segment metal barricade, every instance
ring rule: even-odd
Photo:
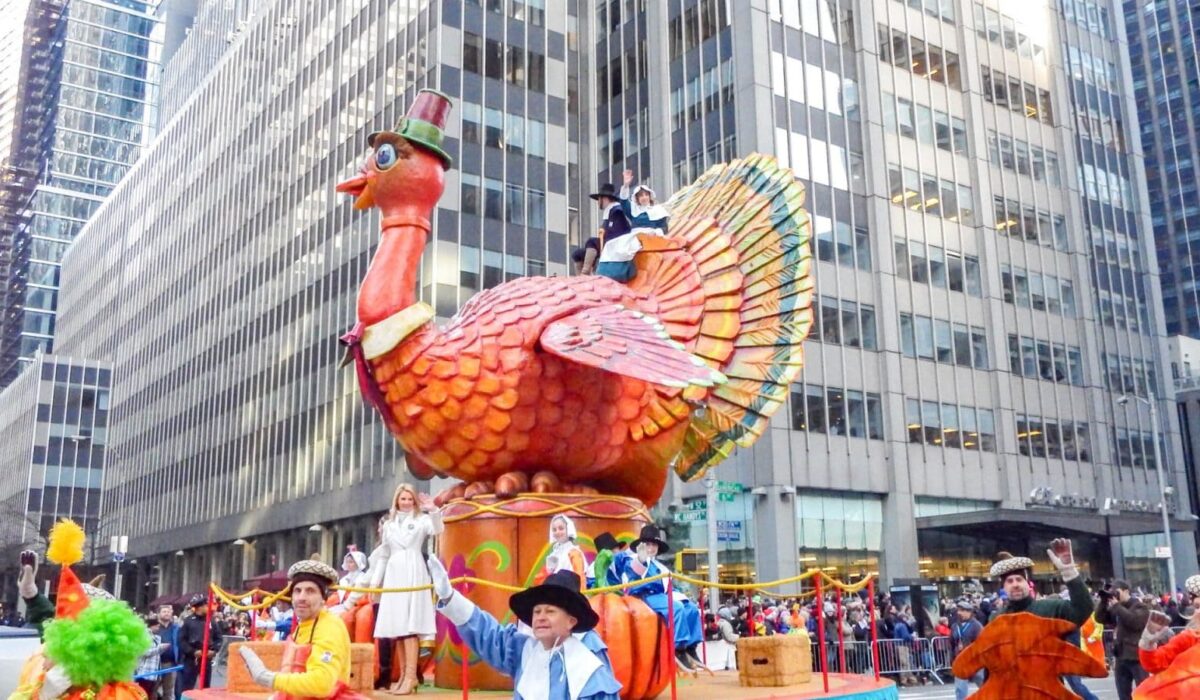
[[[916,680],[925,677],[940,685],[946,682],[937,671],[949,668],[948,638],[941,637],[932,640],[920,639],[909,641],[890,639],[878,640],[877,644],[880,662],[880,674],[885,675],[896,675],[902,683],[911,679]]]

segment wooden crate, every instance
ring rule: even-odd
[[[776,687],[805,684],[812,679],[812,662],[809,637],[803,634],[754,637],[742,637],[738,640],[736,651],[740,685],[747,687]]]
[[[256,652],[268,669],[278,671],[281,665],[284,646],[284,642],[274,641],[244,642],[234,643],[229,650],[228,682],[227,691],[235,693],[261,693],[265,690],[253,683],[238,650],[243,644],[248,644],[252,650]],[[351,674],[349,685],[351,690],[366,691],[373,689],[374,684],[375,648],[374,644],[355,643],[351,645]]]

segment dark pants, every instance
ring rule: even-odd
[[[378,645],[378,649],[380,665],[380,674],[375,684],[375,689],[384,688],[388,688],[392,682],[391,680],[393,671],[394,647],[396,640],[392,638],[376,638],[375,641]]]
[[[1144,681],[1147,675],[1137,659],[1119,659],[1114,662],[1114,677],[1119,700],[1132,700],[1132,691],[1134,687]]]
[[[193,664],[185,663],[180,677],[177,681],[177,687],[180,687],[178,681],[182,681],[181,690],[185,690],[200,689],[198,685],[199,677],[199,665]],[[211,662],[208,663],[205,675],[205,687],[211,685],[212,673]]]

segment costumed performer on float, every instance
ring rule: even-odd
[[[1200,619],[1195,615],[1193,607],[1193,615],[1184,618],[1188,621],[1184,630],[1172,636],[1172,631],[1169,626],[1170,618],[1162,612],[1152,612],[1139,642],[1139,660],[1143,668],[1150,674],[1157,674],[1166,671],[1179,655],[1200,643]],[[1191,598],[1194,607],[1200,600],[1200,575],[1193,575],[1185,581],[1184,588]],[[1200,665],[1194,671],[1200,676]]]
[[[396,488],[389,512],[382,524],[380,546],[371,554],[371,588],[409,588],[430,585],[423,552],[428,539],[443,532],[444,526],[441,514],[429,496],[419,494],[411,484],[403,483]],[[420,637],[431,637],[436,634],[436,620],[432,601],[426,590],[409,592],[394,592],[381,594],[374,635],[380,642],[381,671],[385,679],[391,675],[392,639],[401,638],[403,658],[403,676],[388,691],[400,695],[415,693],[418,682],[417,671]]]
[[[616,552],[624,547],[610,532],[605,531],[596,536],[594,540],[596,555],[593,561],[589,578],[592,587],[602,587],[607,585],[609,570]]]
[[[979,692],[994,698],[1024,698],[1032,693],[1047,698],[1061,698],[1064,682],[1074,692],[1086,697],[1088,693],[1078,674],[1103,676],[1104,667],[1079,649],[1079,628],[1092,614],[1092,596],[1079,573],[1069,539],[1053,539],[1046,554],[1067,586],[1067,598],[1055,597],[1035,598],[1033,588],[1033,559],[1000,552],[990,570],[991,578],[999,582],[1008,602],[1004,609],[991,615],[990,622],[971,644],[961,649],[954,661],[953,670],[955,678],[976,678],[979,670],[986,670],[989,674]],[[1002,650],[1014,645],[1021,650],[1014,654]]]
[[[351,643],[347,628],[338,617],[325,608],[329,587],[338,580],[337,571],[322,562],[307,559],[294,563],[288,571],[289,587],[296,624],[284,648],[281,671],[268,670],[259,656],[246,644],[238,647],[253,683],[276,692],[270,700],[290,700],[294,698],[329,700],[367,700],[366,697],[348,688],[351,671]]]
[[[338,582],[339,590],[335,591],[326,602],[330,612],[341,617],[350,633],[353,642],[368,643],[373,642],[374,612],[370,597],[362,592],[345,590],[349,588],[363,588],[369,586],[371,577],[367,556],[354,545],[348,545],[348,550],[342,562],[342,567],[345,573]]]
[[[550,521],[549,534],[550,550],[546,556],[544,568],[535,581],[539,583],[550,575],[562,570],[572,570],[582,581],[586,576],[586,561],[583,551],[576,543],[577,531],[573,520],[564,514],[557,514]]]
[[[53,609],[53,619],[44,621],[42,649],[27,660],[17,679],[17,689],[9,696],[9,700],[146,700],[145,692],[132,680],[140,658],[152,647],[153,641],[143,621],[123,602],[114,600],[110,594],[81,582],[70,567],[83,559],[84,532],[75,522],[64,520],[52,527],[46,559],[61,566],[56,604]],[[25,551],[22,556],[21,594],[28,599],[28,583],[32,583],[36,564]]]
[[[629,549],[617,553],[609,570],[608,579],[609,585],[634,584],[638,581],[669,572],[666,568],[656,560],[657,556],[668,553],[670,549],[658,527],[647,525],[641,529],[639,538],[630,543]],[[686,669],[694,671],[705,666],[696,654],[697,647],[704,640],[699,610],[690,599],[676,588],[673,593],[674,640],[676,660]],[[628,594],[640,598],[665,621],[669,619],[667,590],[663,578],[628,588]]]
[[[428,558],[428,570],[438,600],[438,611],[454,624],[468,647],[491,666],[514,679],[514,700],[618,700],[622,686],[616,679],[603,641],[593,630],[600,619],[580,590],[581,580],[572,570],[564,569],[548,576],[543,583],[512,595],[509,600],[510,608],[523,625],[501,625],[494,617],[453,589],[446,569],[436,557]]]
[[[623,174],[623,186],[619,193],[622,210],[626,213],[631,225],[631,233],[642,233],[662,237],[666,237],[668,229],[669,211],[663,206],[658,204],[653,190],[645,185],[639,185],[633,189],[634,175],[632,170],[625,170]]]

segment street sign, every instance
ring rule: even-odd
[[[717,498],[719,502],[733,502],[735,494],[731,493],[721,492],[717,492]]]
[[[731,494],[738,494],[744,492],[744,484],[739,482],[717,481],[716,486],[716,490],[718,493]]]
[[[703,510],[686,510],[674,513],[673,518],[674,522],[679,523],[683,523],[702,522],[707,520],[707,512]]]
[[[687,502],[685,505],[686,510],[691,511],[707,511],[707,503],[706,499],[698,499]]]
[[[1172,552],[1171,547],[1167,546],[1155,546],[1155,557],[1161,559],[1168,559],[1172,558]]]
[[[743,521],[731,521],[717,520],[717,542],[741,542],[742,531]]]

